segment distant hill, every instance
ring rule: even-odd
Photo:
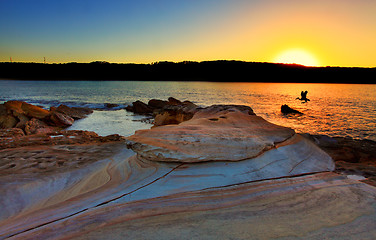
[[[283,64],[252,62],[234,61],[219,60],[217,61],[209,61],[197,62],[187,61],[175,63],[173,62],[158,62],[150,64],[117,64],[105,62],[79,63],[52,64],[30,63],[0,63],[0,79],[6,79],[33,80],[134,80],[167,81],[207,81],[230,82],[299,82],[322,83],[376,83],[376,68],[321,67],[309,67],[293,64]]]

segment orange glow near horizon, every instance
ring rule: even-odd
[[[320,66],[319,61],[315,58],[313,54],[312,54],[307,51],[300,49],[291,49],[284,51],[277,56],[272,62],[279,63],[294,64],[298,64],[308,66]]]
[[[76,7],[78,1],[49,1],[49,5],[24,0],[20,0],[23,4],[18,1],[0,1],[0,16],[6,24],[0,28],[0,61],[8,62],[11,57],[13,62],[43,62],[45,57],[48,63],[105,61],[117,63],[150,63],[160,61],[171,61],[176,62],[187,61],[234,60],[257,62],[271,62],[294,63],[311,66],[368,67],[376,67],[376,0],[331,0],[303,1],[299,0],[227,1],[155,1],[146,6],[139,1],[102,1],[94,0]],[[67,9],[76,10],[69,13],[67,18]],[[86,11],[89,5],[92,11]],[[30,6],[36,11],[29,11]],[[7,21],[13,19],[18,21]]]

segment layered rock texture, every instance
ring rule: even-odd
[[[297,134],[291,129],[269,123],[254,114],[251,108],[245,106],[217,105],[202,109],[197,108],[191,119],[178,124],[159,126],[138,132],[125,140],[118,136],[108,138],[94,137],[90,140],[70,142],[72,134],[49,135],[52,141],[59,137],[66,140],[42,146],[30,145],[0,150],[0,154],[7,163],[1,168],[0,201],[0,238],[19,239],[271,239],[275,238],[290,239],[336,239],[351,238],[372,239],[376,238],[376,188],[361,182],[333,172],[334,164],[332,158],[315,145],[309,138]],[[18,138],[29,137],[13,132]],[[2,138],[10,138],[5,132]],[[27,163],[31,164],[23,168],[21,166]]]
[[[49,110],[21,101],[9,101],[2,104],[0,104],[0,129],[6,129],[17,128],[23,130],[25,134],[29,135],[38,134],[56,133],[56,132],[73,124],[74,120],[85,118],[89,114],[93,112],[91,109],[85,108],[71,108],[62,104],[58,107],[53,107]]]

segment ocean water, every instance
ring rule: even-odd
[[[256,114],[273,123],[293,128],[298,132],[334,136],[350,137],[358,139],[365,139],[376,140],[376,85],[340,84],[275,83],[243,83],[231,82],[225,83],[203,82],[177,82],[129,81],[20,81],[0,80],[0,103],[10,100],[20,100],[46,107],[62,105],[88,107],[97,109],[87,118],[75,122],[71,129],[92,130],[103,136],[116,133],[126,136],[133,134],[135,130],[149,128],[151,125],[142,121],[143,117],[133,115],[122,108],[138,99],[145,102],[153,98],[166,99],[171,96],[181,100],[189,100],[203,107],[215,104],[241,104],[250,106]],[[291,107],[305,113],[302,115],[283,115],[280,111],[281,104],[287,104]],[[295,98],[300,97],[300,91],[308,91],[309,102],[303,103]],[[107,109],[105,103],[112,103],[120,105],[114,109]]]

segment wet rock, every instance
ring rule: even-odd
[[[153,109],[146,104],[140,101],[135,101],[137,102],[133,102],[132,105],[133,105],[132,110],[134,113],[141,114],[151,114],[153,113]]]
[[[366,182],[375,186],[376,186],[376,142],[369,140],[359,140],[350,138],[336,137],[331,137],[323,135],[312,135],[306,134],[306,137],[312,139],[315,143],[332,157],[335,162],[336,167],[336,171],[343,174],[354,174],[362,176],[368,178],[363,182]]]
[[[81,119],[86,117],[90,114],[93,113],[93,110],[89,108],[70,107],[69,107],[65,105],[60,105],[55,109],[52,110],[66,115],[76,120],[79,119]]]
[[[285,104],[281,106],[281,112],[284,114],[304,114],[296,110],[289,107],[289,106]]]
[[[8,113],[8,114],[13,112],[14,111],[21,113],[24,113],[22,109],[21,108],[23,102],[19,101],[8,101],[4,103],[4,107],[5,106]]]
[[[23,111],[26,116],[32,118],[43,119],[50,115],[50,111],[49,111],[37,106],[23,102],[21,106],[22,111]]]
[[[180,105],[183,103],[181,101],[175,98],[171,97],[168,98],[168,103],[171,105]]]
[[[4,128],[3,129],[7,128],[11,128],[15,127],[18,121],[17,120],[14,116],[10,115],[0,115],[0,128]]]
[[[60,127],[66,127],[70,126],[74,123],[74,119],[67,115],[59,112],[53,112],[50,118],[52,122],[53,122],[55,126]]]
[[[132,105],[128,105],[125,107],[126,111],[131,112],[133,112],[133,106]]]
[[[169,102],[167,101],[156,99],[151,99],[150,101],[149,99],[148,106],[154,109],[161,109],[168,105]]]
[[[28,117],[32,118],[43,119],[49,115],[50,113],[49,111],[37,106],[20,101],[10,101],[3,103],[6,108],[8,112],[8,114],[13,113],[13,115],[18,116],[16,115],[22,114]]]
[[[119,106],[118,104],[106,103],[105,106],[108,110],[109,109],[115,108]]]

